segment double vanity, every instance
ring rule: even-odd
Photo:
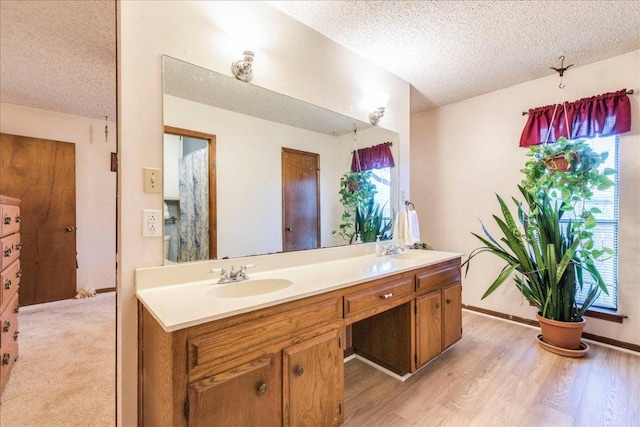
[[[432,251],[406,251],[382,257],[373,256],[373,245],[352,246],[142,269],[136,270],[136,285],[139,304],[140,424],[152,426],[271,425],[340,425],[349,409],[344,407],[344,357],[353,354],[401,379],[409,376],[461,338],[461,295],[460,254]],[[248,280],[218,284],[221,269],[239,268],[250,263],[256,266],[247,270]]]

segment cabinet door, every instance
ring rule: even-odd
[[[456,342],[461,339],[462,333],[461,294],[462,288],[460,283],[443,288],[443,313],[444,317],[443,334],[444,343],[443,344],[443,349],[446,349]]]
[[[283,413],[285,426],[333,426],[341,424],[343,420],[343,413],[342,408],[344,403],[343,384],[343,352],[341,344],[342,328],[308,340],[283,350]]]
[[[441,353],[442,349],[442,300],[441,291],[439,290],[416,298],[416,368],[420,367]]]
[[[189,385],[188,390],[188,426],[280,426],[282,422],[281,379],[281,355],[271,355]]]

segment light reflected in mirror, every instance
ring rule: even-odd
[[[339,201],[340,177],[350,169],[353,147],[362,148],[392,141],[392,151],[398,165],[398,134],[307,103],[165,55],[163,60],[164,126],[211,136],[215,142],[209,145],[208,171],[210,208],[209,233],[210,258],[236,257],[348,244],[345,240],[332,234],[339,226],[343,208]],[[165,182],[165,198],[169,212],[169,224],[165,223],[165,235],[171,235],[167,263],[181,262],[182,225],[181,211],[192,209],[173,191],[181,185],[170,180]],[[390,205],[397,212],[397,167],[391,169],[388,176]],[[165,147],[165,169],[176,167],[166,150],[170,141]]]

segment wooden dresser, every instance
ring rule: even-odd
[[[3,392],[14,364],[18,357],[18,314],[19,308],[18,291],[21,274],[19,255],[21,247],[20,236],[20,200],[0,195],[0,297],[0,393]]]

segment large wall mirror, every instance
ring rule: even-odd
[[[342,207],[339,201],[340,177],[349,170],[354,147],[363,148],[391,141],[391,149],[398,165],[398,134],[366,123],[168,56],[163,56],[163,108],[165,131],[164,158],[165,180],[165,264],[213,258],[228,258],[348,244],[345,240],[331,233],[341,224]],[[183,213],[196,211],[189,200],[180,196],[180,190],[189,186],[179,180],[183,174],[190,180],[207,181],[206,201],[199,200],[200,205],[206,205],[213,211],[205,230],[200,217],[184,217]],[[200,225],[199,233],[206,233],[206,240],[214,250],[189,258],[180,255],[185,241],[184,221]],[[388,206],[398,210],[397,166],[379,177],[388,187]],[[185,174],[178,169],[180,162],[203,166],[208,171],[193,170]],[[203,142],[166,129],[186,131],[210,140]],[[204,190],[190,190],[203,197]]]

